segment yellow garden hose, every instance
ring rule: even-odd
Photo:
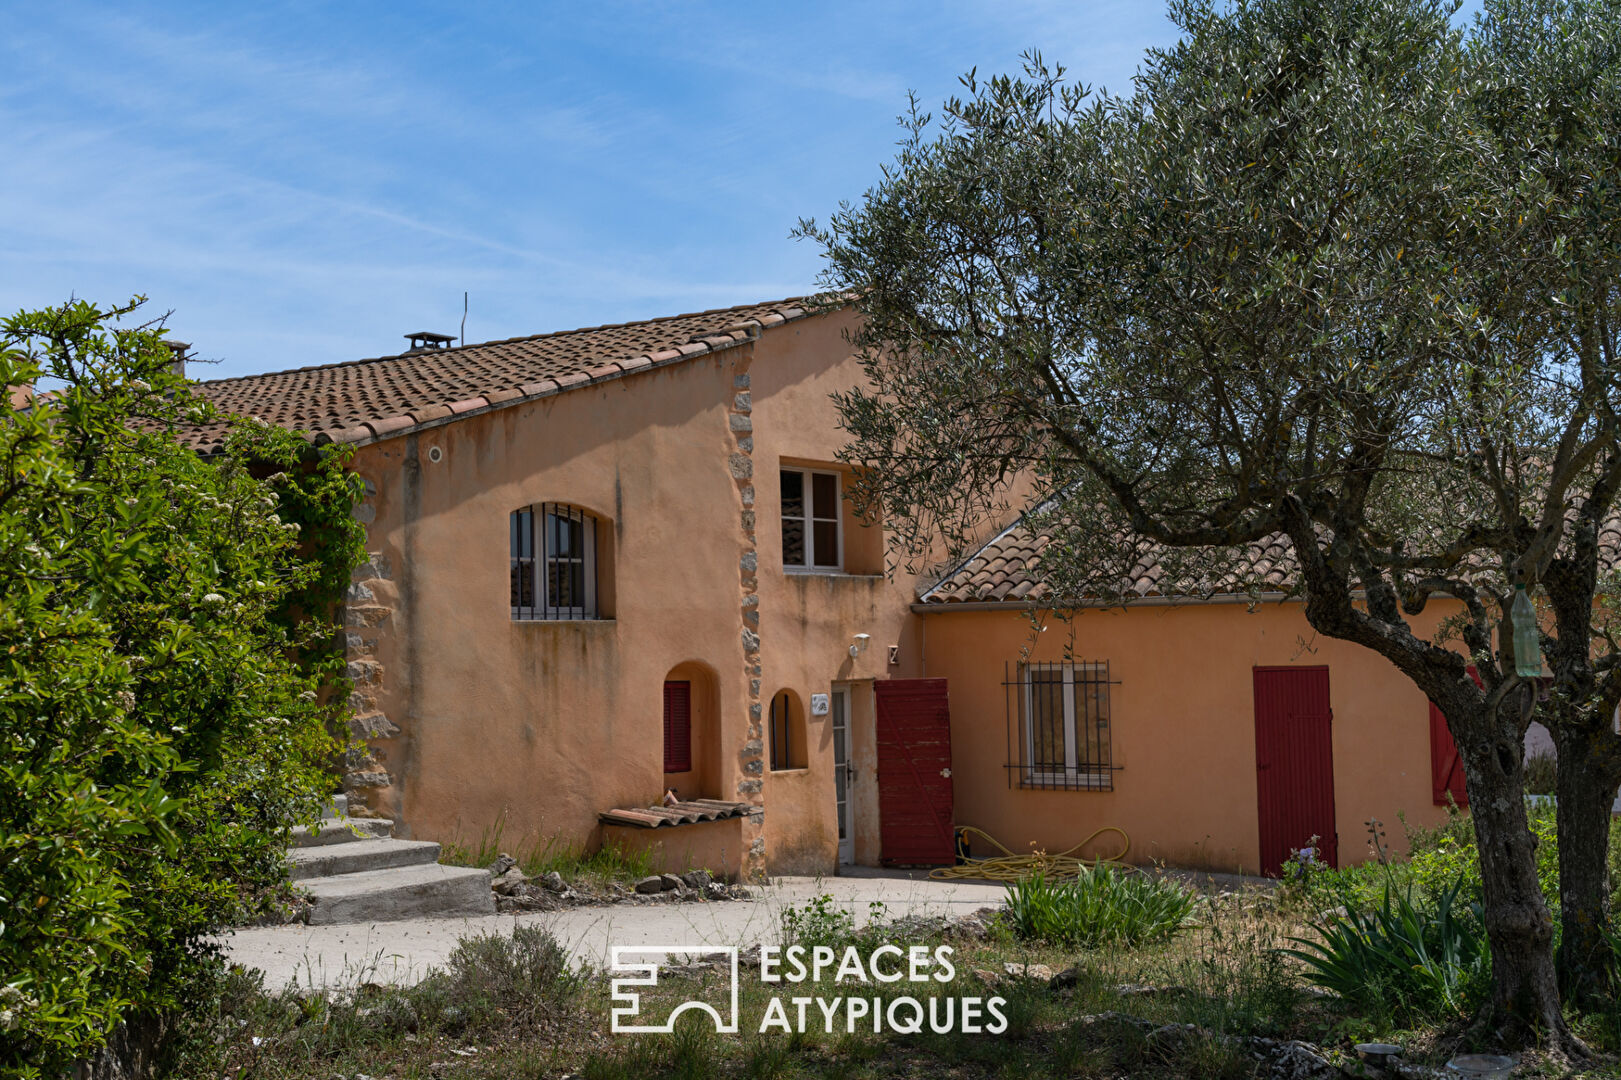
[[[962,834],[976,834],[1004,854],[996,856],[971,857],[962,865],[935,868],[930,874],[931,878],[941,880],[983,880],[1015,882],[1039,873],[1050,880],[1076,877],[1082,868],[1108,863],[1129,870],[1135,869],[1123,862],[1130,849],[1130,836],[1118,827],[1108,826],[1097,829],[1081,842],[1061,853],[1051,854],[1039,850],[1023,855],[1015,853],[983,830],[970,826],[960,826],[957,831]],[[1113,855],[1088,859],[1074,854],[1105,833],[1117,833],[1123,842],[1121,850]]]

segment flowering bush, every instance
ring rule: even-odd
[[[122,1022],[121,1042],[160,1043],[165,1018],[196,1004],[213,983],[209,934],[260,911],[284,879],[287,830],[296,819],[312,819],[327,792],[345,695],[329,693],[337,662],[331,601],[363,551],[363,530],[350,516],[357,482],[337,455],[317,455],[292,434],[252,424],[232,433],[225,454],[206,461],[172,437],[177,425],[221,421],[172,374],[158,327],[126,325],[137,304],[109,310],[76,302],[9,318],[0,328],[0,372],[8,386],[40,386],[33,400],[0,402],[0,1045],[0,1073],[59,1075],[68,1062],[94,1055]]]
[[[1308,846],[1292,851],[1289,857],[1282,862],[1280,873],[1281,886],[1288,896],[1308,896],[1314,892],[1323,874],[1330,870],[1328,864],[1318,857],[1319,837],[1313,836]]]

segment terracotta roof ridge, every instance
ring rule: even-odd
[[[932,594],[968,567],[972,562],[1024,524],[1028,519],[1049,509],[1058,501],[1059,496],[1054,496],[1033,507],[1025,510],[1003,529],[980,544],[968,555],[943,569],[936,581],[918,594],[918,601],[927,602]]]
[[[542,340],[578,334],[653,325],[661,323],[768,307],[780,315],[785,315],[785,309],[799,308],[801,314],[809,313],[809,305],[815,302],[815,296],[807,295],[648,318],[470,343],[437,350],[406,352],[303,366],[209,380],[198,380],[196,386],[215,386],[303,372],[331,370],[397,360],[410,356],[443,356],[467,350]],[[729,325],[718,330],[691,336],[685,345],[733,328]],[[792,317],[784,317],[783,322],[792,321]]]

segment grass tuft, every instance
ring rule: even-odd
[[[1072,880],[1050,881],[1039,873],[1009,885],[1007,895],[1008,917],[1016,933],[1022,938],[1060,945],[1090,947],[1112,942],[1136,945],[1171,937],[1185,926],[1197,902],[1195,895],[1177,881],[1144,873],[1133,873],[1105,864],[1083,870]]]
[[[481,829],[477,841],[465,840],[459,833],[442,844],[440,861],[448,865],[487,867],[503,853],[512,854],[521,870],[532,878],[554,871],[571,884],[600,890],[611,884],[629,884],[655,873],[652,853],[645,850],[632,850],[613,843],[605,844],[595,850],[565,842],[556,837],[534,838],[509,846],[505,840],[505,815]]]

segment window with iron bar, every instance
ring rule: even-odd
[[[1039,787],[1081,790],[1113,790],[1113,773],[1118,770],[1112,756],[1109,662],[1093,662],[1027,662],[1005,667],[1005,687],[1007,692],[1008,770],[1010,786]]]
[[[509,525],[511,557],[511,613],[514,621],[581,620],[599,618],[596,518],[581,510],[558,503],[542,503],[512,512]]]

